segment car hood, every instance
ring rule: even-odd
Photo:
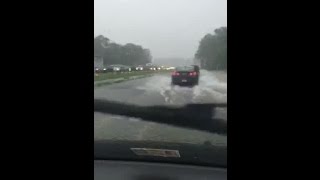
[[[227,146],[214,146],[207,142],[203,142],[202,144],[174,143],[170,142],[142,141],[114,140],[96,140],[94,143],[94,160],[126,160],[139,161],[158,162],[162,162],[183,164],[202,165],[206,166],[227,168]],[[134,152],[132,148],[144,148],[159,149],[174,150],[179,152],[180,157],[170,157],[152,156],[138,155]]]

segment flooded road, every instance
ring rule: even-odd
[[[148,78],[144,78],[100,87],[95,89],[95,98],[112,100],[116,101],[144,106],[157,105],[181,105],[193,103],[227,103],[227,74],[224,72],[209,72],[202,69],[200,77],[199,85],[191,88],[187,87],[171,86],[171,79],[170,74],[158,74]],[[209,142],[218,145],[226,145],[227,141],[227,137],[225,136],[192,130],[173,127],[166,125],[143,122],[138,119],[132,118],[94,113],[94,132],[95,139],[119,139],[142,140],[165,141],[173,142],[200,143]],[[227,113],[226,109],[220,109],[220,116],[227,120]]]

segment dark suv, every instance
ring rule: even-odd
[[[190,86],[198,85],[199,79],[199,72],[200,74],[199,66],[183,66],[179,67],[176,67],[175,71],[172,74],[172,80],[171,84],[174,85],[179,85],[183,86],[184,85]]]

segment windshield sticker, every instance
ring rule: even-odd
[[[130,148],[136,155],[141,156],[152,156],[169,157],[173,157],[180,158],[180,155],[178,150],[159,149],[143,148]]]

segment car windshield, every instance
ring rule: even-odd
[[[204,164],[226,167],[227,163],[227,134],[205,131],[187,126],[187,123],[198,125],[204,123],[202,111],[205,107],[197,106],[198,110],[185,111],[192,114],[192,120],[180,113],[171,116],[173,121],[181,124],[175,125],[167,123],[168,119],[163,117],[163,123],[159,121],[155,122],[146,121],[156,117],[136,115],[135,109],[120,108],[130,105],[140,108],[145,108],[154,106],[180,108],[190,105],[217,104],[227,104],[227,0],[200,0],[196,1],[176,0],[94,0],[94,99],[105,100],[122,104],[119,107],[125,115],[109,113],[94,112],[94,123],[95,159],[136,159],[142,161],[149,161],[152,157],[138,154],[131,148],[144,148],[176,150],[180,153],[180,157],[175,159],[160,157],[157,160],[195,164]],[[219,119],[227,124],[227,107],[220,107],[213,110],[211,119]],[[199,67],[196,72],[182,73],[177,71],[195,71],[195,67]]]
[[[179,71],[193,71],[195,68],[192,66],[184,66],[182,67],[177,67],[176,70]]]

